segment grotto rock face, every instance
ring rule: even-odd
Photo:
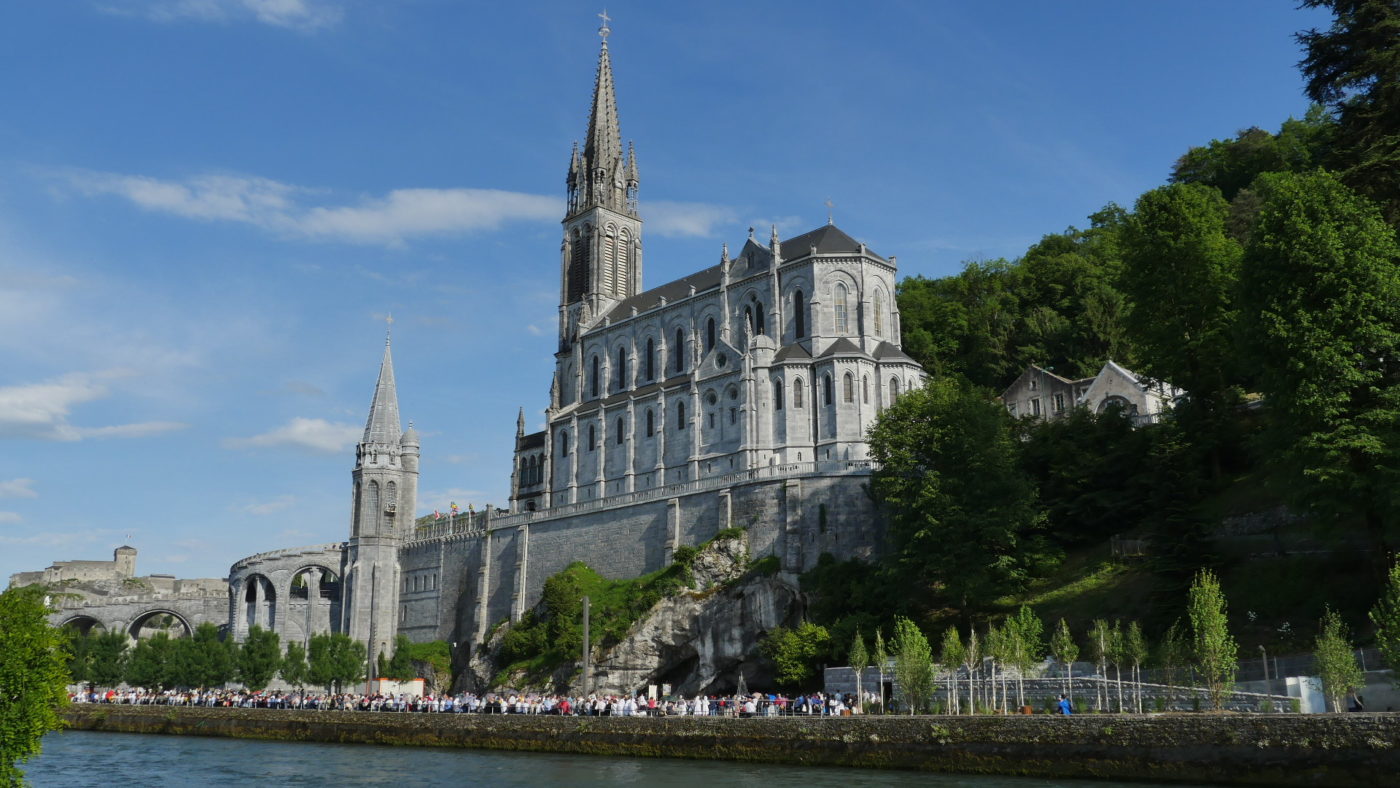
[[[693,579],[690,589],[662,600],[634,625],[623,640],[596,657],[593,687],[596,692],[618,693],[644,690],[648,684],[670,684],[674,693],[709,694],[734,691],[741,673],[747,686],[771,684],[772,665],[758,656],[757,647],[762,636],[775,627],[795,624],[800,618],[802,605],[796,577],[782,573],[768,574],[749,570],[744,538],[718,540],[701,551],[690,565]]]
[[[671,685],[671,692],[689,695],[733,692],[742,674],[746,687],[771,686],[773,665],[758,655],[758,643],[771,628],[794,625],[801,620],[803,604],[795,574],[766,571],[749,563],[746,537],[715,540],[703,548],[689,564],[691,579],[688,587],[657,602],[613,647],[594,650],[592,693],[613,694],[644,692],[648,685]],[[491,686],[496,677],[511,683],[513,689],[528,689],[524,676],[498,677],[495,658],[509,625],[495,629],[489,642],[475,652],[459,680],[458,688],[480,692],[500,688]],[[581,692],[582,678],[577,662],[556,669],[543,691]]]

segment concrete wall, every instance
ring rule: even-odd
[[[1242,785],[1356,786],[1393,784],[1400,767],[1400,716],[1380,714],[1296,715],[1226,715],[1212,714],[988,717],[710,718],[682,717],[654,718],[335,712],[76,704],[63,713],[73,729],[329,742],[482,748],[627,756],[678,757],[796,764],[918,769],[941,772]]]

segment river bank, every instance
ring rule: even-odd
[[[605,755],[711,759],[810,765],[892,768],[972,774],[1256,785],[1353,786],[1387,784],[1400,769],[1400,714],[1262,715],[1213,714],[991,717],[719,718],[638,718],[293,711],[288,710],[78,705],[63,712],[71,728],[79,730],[275,739],[289,741],[452,747]]]

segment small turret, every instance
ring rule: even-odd
[[[523,437],[525,433],[525,419],[523,407],[520,407],[517,420],[517,438]]]

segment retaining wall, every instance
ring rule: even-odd
[[[76,705],[63,713],[75,729],[347,743],[460,747],[595,754],[739,760],[798,764],[898,768],[960,773],[1251,785],[1355,786],[1392,784],[1400,769],[1400,714],[1294,715],[1206,714],[994,717],[710,718],[585,718],[542,716],[297,711]]]

